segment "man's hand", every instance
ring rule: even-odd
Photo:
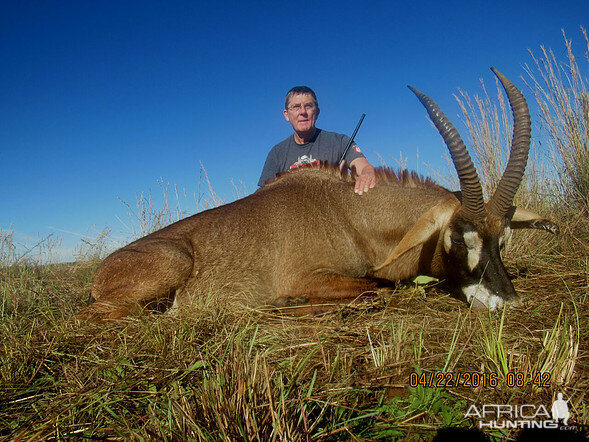
[[[357,158],[350,163],[350,168],[354,170],[357,176],[355,182],[355,192],[360,195],[367,192],[371,188],[375,187],[376,181],[375,169],[365,158],[361,157]]]

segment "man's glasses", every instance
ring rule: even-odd
[[[288,110],[295,113],[300,113],[304,107],[305,112],[310,112],[316,108],[316,105],[313,103],[308,103],[303,105],[299,104],[293,105],[288,107]]]

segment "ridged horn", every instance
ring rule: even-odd
[[[488,202],[488,208],[490,213],[501,217],[505,216],[512,205],[513,199],[520,185],[526,167],[531,139],[531,121],[528,106],[524,97],[520,90],[513,85],[506,77],[494,68],[491,68],[502,84],[507,94],[513,114],[514,126],[512,143],[508,163],[495,192]]]
[[[449,150],[460,181],[460,186],[462,194],[462,213],[468,219],[474,220],[484,217],[484,206],[483,193],[479,178],[473,163],[464,143],[457,130],[433,100],[412,86],[408,86],[424,106],[447,146]]]

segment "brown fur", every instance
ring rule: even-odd
[[[322,305],[356,297],[376,289],[378,280],[396,281],[420,274],[446,277],[442,256],[443,234],[449,224],[461,218],[460,196],[414,173],[377,169],[377,186],[362,196],[354,194],[354,178],[336,168],[321,165],[284,174],[268,183],[252,195],[232,203],[194,215],[131,243],[106,258],[95,275],[92,292],[95,302],[78,315],[83,319],[117,319],[147,307],[169,305],[173,299],[177,307],[190,305],[201,296],[209,294],[226,302],[235,302],[258,306],[293,307],[300,312],[321,312]],[[515,210],[514,219],[523,227],[557,231],[553,223],[531,212]],[[475,227],[485,236],[496,236],[506,220],[488,216]]]
[[[412,188],[418,187],[438,189],[442,189],[446,190],[430,178],[421,176],[417,173],[406,169],[398,170],[397,171],[386,167],[377,167],[375,171],[377,182],[384,185],[398,186]],[[338,166],[332,165],[327,162],[322,162],[319,164],[302,164],[298,169],[291,171],[279,173],[275,178],[269,180],[264,184],[269,184],[277,181],[284,177],[302,171],[300,170],[315,169],[322,170],[325,174],[330,174],[347,182],[355,182],[355,177],[350,174],[348,170],[342,171]]]
[[[232,203],[194,215],[131,243],[107,257],[98,270],[93,283],[92,294],[95,302],[79,314],[83,318],[121,318],[147,304],[175,296],[177,305],[189,304],[199,294],[211,292],[217,296],[254,305],[284,305],[304,301],[315,305],[327,300],[350,298],[375,288],[374,277],[394,281],[420,273],[437,273],[442,268],[435,255],[440,251],[437,236],[424,247],[417,247],[401,256],[395,264],[377,272],[372,270],[383,262],[424,211],[451,194],[429,180],[407,172],[396,173],[387,169],[378,169],[378,185],[365,195],[359,196],[353,192],[353,179],[348,175],[341,176],[339,169],[323,166],[286,174],[270,182],[252,195]],[[422,256],[422,248],[429,256]]]

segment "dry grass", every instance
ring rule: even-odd
[[[107,231],[87,243],[75,264],[42,265],[32,252],[18,256],[10,233],[0,231],[0,437],[9,440],[71,439],[178,440],[428,440],[442,427],[476,427],[476,421],[463,418],[470,404],[551,404],[559,391],[570,399],[571,423],[589,426],[589,410],[586,405],[589,375],[589,222],[583,210],[570,210],[579,201],[566,194],[549,175],[543,175],[541,158],[535,154],[518,201],[555,218],[563,232],[556,238],[541,232],[518,232],[504,259],[524,303],[496,313],[477,313],[450,297],[439,282],[411,282],[319,317],[295,318],[268,312],[219,305],[212,293],[199,299],[199,307],[176,318],[165,315],[146,315],[111,324],[82,324],[71,318],[87,303],[92,277],[106,249]],[[505,162],[510,136],[504,100],[500,91],[496,106],[485,91],[485,98],[470,100],[465,92],[460,97],[486,191],[492,190]],[[143,235],[184,215],[179,203],[172,209],[168,199],[169,185],[161,181],[163,204],[140,194],[136,209],[127,204],[137,227],[132,236]],[[498,386],[410,387],[411,373],[430,377],[441,372],[495,374]],[[220,203],[203,168],[200,174],[210,192],[206,201],[200,188],[194,200],[206,207]],[[513,439],[515,430],[495,430],[489,435],[496,440]],[[518,377],[547,383],[509,384]],[[540,189],[556,189],[559,198],[552,198]],[[39,245],[39,249],[51,249],[52,241]],[[177,202],[184,196],[174,187]]]
[[[565,62],[560,62],[552,50],[540,47],[541,56],[537,57],[531,50],[530,52],[535,68],[526,66],[526,72],[529,79],[528,84],[533,93],[539,108],[542,127],[548,134],[548,147],[558,175],[557,185],[566,205],[589,212],[589,92],[587,88],[587,79],[583,74],[583,66],[589,67],[589,39],[585,30],[581,27],[585,45],[585,63],[579,64],[576,59],[571,40],[567,39],[563,30],[567,58]]]
[[[483,187],[484,194],[487,199],[493,194],[500,180],[508,160],[513,130],[511,120],[511,111],[503,89],[497,77],[495,83],[496,100],[490,97],[483,79],[481,79],[482,96],[476,95],[472,99],[467,92],[461,90],[455,97],[462,111],[464,122],[468,130],[469,138],[469,151],[475,162]],[[545,184],[549,182],[538,144],[533,142],[525,175],[515,199],[514,204],[539,210],[543,210],[551,206],[552,192]]]
[[[534,128],[529,160],[525,176],[515,199],[516,204],[551,215],[557,210],[562,217],[581,215],[587,217],[589,210],[589,94],[586,74],[589,70],[589,39],[585,30],[581,27],[584,43],[583,54],[584,62],[577,62],[571,41],[563,34],[566,51],[566,60],[560,62],[552,50],[541,46],[539,58],[530,50],[533,66],[526,65],[524,82],[530,91],[539,112],[538,118],[533,118]],[[461,89],[456,97],[469,135],[469,149],[479,173],[485,194],[488,198],[497,186],[508,159],[512,135],[511,112],[504,91],[495,78],[495,100],[489,93],[485,84],[481,78],[482,94],[472,97]]]
[[[110,325],[79,324],[71,318],[85,303],[96,263],[68,265],[3,267],[0,289],[3,301],[0,331],[0,421],[1,435],[10,439],[84,436],[90,438],[232,440],[321,440],[431,437],[438,428],[450,425],[473,425],[463,417],[469,403],[550,403],[559,390],[572,399],[570,406],[576,423],[589,425],[589,413],[583,408],[589,386],[589,351],[588,264],[575,255],[539,256],[543,268],[525,267],[508,259],[509,271],[519,273],[513,284],[524,297],[525,305],[494,314],[473,312],[435,285],[425,288],[410,286],[363,300],[322,317],[293,318],[252,310],[231,310],[206,298],[197,309],[177,319],[166,315],[145,316]],[[410,372],[436,373],[441,371],[499,373],[499,387],[409,388]],[[539,372],[551,373],[550,388],[532,386],[508,387],[505,368],[509,371],[533,375]],[[500,354],[487,351],[491,346],[503,348]]]

